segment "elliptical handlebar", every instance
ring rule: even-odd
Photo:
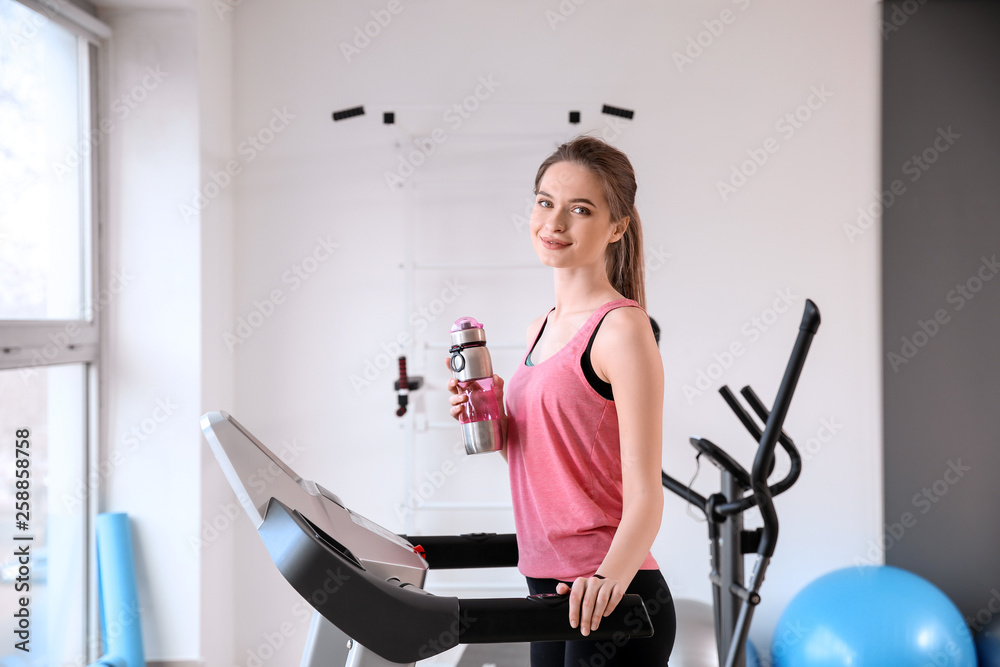
[[[718,391],[740,421],[759,444],[752,469],[749,473],[721,448],[704,438],[690,438],[690,443],[716,465],[732,474],[743,488],[750,489],[753,493],[739,499],[717,504],[709,508],[707,499],[664,472],[662,476],[663,486],[709,515],[713,513],[720,517],[739,514],[755,506],[771,505],[771,499],[789,489],[798,479],[802,466],[801,456],[791,439],[781,428],[813,337],[817,331],[821,321],[819,311],[813,300],[807,299],[797,338],[775,401],[775,413],[769,412],[750,386],[745,386],[740,392],[757,415],[765,424],[763,431],[738,401],[728,386],[722,386]],[[779,442],[790,459],[790,467],[784,478],[771,485],[766,484],[775,464],[774,449]],[[765,519],[764,533],[775,533],[774,539],[761,540],[768,558],[773,552],[778,520],[771,510],[761,509]]]
[[[779,495],[790,488],[797,480],[801,472],[801,457],[793,442],[781,429],[778,436],[778,441],[789,456],[790,462],[789,471],[783,479],[769,486],[769,492],[772,497]],[[757,442],[762,442],[763,432],[756,423],[739,403],[727,386],[723,386],[719,391],[730,407]],[[756,495],[750,495],[743,498],[715,506],[715,512],[722,516],[733,515],[747,510],[757,504]],[[766,424],[769,418],[769,412],[749,385],[742,388],[741,393],[761,420]],[[766,477],[769,477],[774,468],[775,460],[772,454]],[[752,488],[752,484],[748,484],[745,488]]]
[[[751,488],[751,476],[743,467],[724,450],[706,438],[690,437],[689,442],[700,454],[704,455],[718,467],[727,471],[734,477],[736,482],[742,489],[747,490]]]
[[[783,430],[779,432],[778,441],[789,456],[790,462],[790,468],[785,478],[770,487],[772,497],[784,492],[796,482],[801,472],[802,460],[800,454],[792,441]],[[741,393],[761,420],[766,423],[770,414],[751,387],[745,386],[741,391]]]
[[[661,479],[663,486],[698,508],[708,516],[707,499],[690,488],[661,470]]]
[[[757,553],[768,560],[773,554],[776,545],[778,533],[778,519],[774,508],[772,495],[767,483],[767,471],[772,463],[775,448],[813,337],[817,331],[820,323],[820,313],[815,303],[807,299],[799,332],[776,397],[772,411],[768,417],[751,473],[751,483],[755,500],[763,519],[764,524]]]

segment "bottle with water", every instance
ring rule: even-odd
[[[450,368],[456,380],[459,393],[468,396],[458,420],[462,426],[463,438],[467,454],[485,453],[501,450],[503,445],[500,419],[501,408],[494,392],[491,357],[486,347],[484,326],[469,316],[457,319],[451,329]]]

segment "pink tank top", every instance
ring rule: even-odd
[[[531,367],[524,364],[541,334],[545,324],[505,387],[506,410],[509,417],[507,447],[510,481],[519,553],[518,569],[524,576],[572,581],[576,577],[593,575],[604,560],[622,516],[622,485],[618,422],[615,402],[601,397],[584,376],[580,361],[592,334],[606,313],[618,307],[640,307],[636,301],[622,298],[606,303],[595,311],[570,341],[553,356]],[[639,569],[659,569],[650,553]]]

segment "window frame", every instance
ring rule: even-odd
[[[106,388],[103,383],[101,323],[105,316],[100,287],[107,276],[106,248],[102,245],[108,173],[105,142],[97,142],[79,162],[83,170],[80,197],[82,273],[80,290],[81,318],[74,320],[0,320],[0,370],[35,369],[59,364],[84,363],[84,432],[82,436],[85,443],[83,482],[87,492],[84,529],[86,544],[81,570],[84,575],[85,624],[83,642],[88,664],[99,658],[101,649],[98,599],[95,529],[101,491],[99,481],[100,443],[104,435]],[[112,33],[108,26],[79,7],[64,1],[14,0],[77,36],[80,81],[88,83],[80,92],[80,128],[81,144],[91,138],[107,105],[103,103],[103,83],[107,70],[105,46]]]

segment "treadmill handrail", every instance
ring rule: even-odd
[[[358,643],[390,662],[409,663],[428,658],[462,643],[552,641],[582,638],[580,630],[569,625],[568,596],[485,599],[464,599],[436,596],[410,584],[400,584],[374,576],[343,553],[334,536],[327,536],[297,511],[272,498],[259,532],[276,566],[297,592],[321,614]],[[641,596],[628,594],[587,638],[592,639],[620,639],[622,635],[639,638],[652,636],[653,629]]]
[[[422,551],[427,563],[428,569],[451,569],[513,567],[517,566],[519,554],[515,534],[475,533],[456,535],[399,535]]]

